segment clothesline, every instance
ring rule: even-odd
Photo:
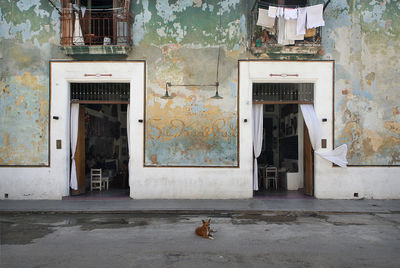
[[[304,5],[285,5],[270,3],[259,2],[258,5],[259,8],[260,6],[265,8],[266,7],[272,6],[275,7],[292,8],[297,8],[301,7],[312,6],[308,4]]]
[[[271,3],[262,2],[258,2],[258,9],[260,6],[265,8],[271,6],[275,7],[290,8],[299,8],[311,6],[314,6],[310,4],[298,5],[286,5]],[[325,10],[325,9],[330,2],[332,0],[329,0],[322,5],[324,5],[323,10]]]
[[[102,11],[117,10],[122,10],[125,8],[121,7],[117,8],[99,9],[90,9],[83,7],[80,8],[85,9],[85,11]],[[70,10],[79,11],[79,9],[77,8],[63,8],[63,10]]]

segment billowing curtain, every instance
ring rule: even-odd
[[[131,177],[132,175],[131,171],[130,158],[131,154],[130,141],[130,108],[130,104],[128,104],[127,107],[127,133],[128,151],[128,176]]]
[[[72,161],[71,169],[70,182],[70,187],[74,190],[78,190],[77,177],[76,170],[75,155],[78,137],[79,115],[79,104],[74,102],[71,106],[70,117],[71,126],[70,127],[70,134]]]
[[[336,164],[341,167],[346,167],[348,162],[346,158],[347,154],[347,145],[343,144],[331,151],[323,152],[320,151],[321,147],[322,130],[318,119],[314,109],[313,105],[309,104],[302,104],[300,105],[304,120],[307,126],[312,146],[316,154],[329,161]]]
[[[253,180],[253,190],[257,191],[258,189],[258,171],[257,158],[260,156],[262,147],[263,133],[263,105],[261,104],[253,104],[252,108],[253,118],[253,124],[252,128],[253,132],[253,143],[254,159]]]

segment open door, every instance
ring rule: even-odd
[[[304,135],[303,139],[304,145],[304,192],[305,195],[313,196],[314,194],[314,162],[313,155],[314,155],[309,135],[308,129],[305,123],[304,124]]]
[[[77,172],[77,176],[78,190],[72,190],[71,188],[71,195],[79,195],[85,193],[85,110],[84,106],[80,105],[79,113],[79,117],[78,138],[76,150],[75,155],[75,160]]]

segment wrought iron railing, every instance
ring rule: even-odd
[[[314,83],[253,83],[253,101],[257,102],[258,101],[290,101],[309,102],[313,101],[314,93]]]
[[[71,83],[71,89],[70,93],[71,101],[75,102],[84,101],[129,101],[130,91],[130,83]]]
[[[105,11],[87,10],[82,17],[82,13],[70,8],[63,8],[61,17],[60,18],[62,27],[61,32],[61,45],[66,46],[81,46],[104,45],[116,45],[131,46],[132,44],[131,33],[132,17],[130,13],[126,8],[122,8]]]

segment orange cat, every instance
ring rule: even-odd
[[[203,225],[199,227],[196,228],[195,233],[200,236],[207,239],[214,239],[211,233],[215,231],[210,228],[210,223],[211,219],[210,219],[207,221],[202,220]]]

